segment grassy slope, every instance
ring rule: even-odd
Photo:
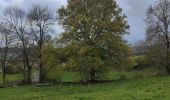
[[[48,87],[44,87],[26,86],[20,87],[8,88],[0,89],[0,96],[1,100],[169,100],[170,98],[170,77],[155,77],[140,79],[135,80],[135,79],[124,81],[120,81],[109,83],[98,84],[92,85],[85,85],[81,86],[77,85],[73,85],[57,86],[59,85]]]

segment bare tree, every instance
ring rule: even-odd
[[[21,46],[23,59],[24,71],[24,81],[29,82],[27,83],[31,83],[31,72],[32,66],[30,65],[29,52],[28,53],[29,45],[29,36],[27,27],[28,27],[27,25],[26,16],[25,12],[21,9],[17,7],[9,7],[5,9],[4,14],[4,21],[10,26],[10,30],[18,37],[18,41],[17,39],[19,45]],[[27,75],[25,74],[27,71]]]
[[[14,36],[11,31],[10,31],[8,27],[9,27],[9,26],[3,23],[1,23],[0,26],[0,50],[1,58],[0,56],[2,69],[3,76],[2,74],[3,81],[3,85],[5,85],[6,72],[7,62],[8,64],[9,52],[9,48],[11,47],[14,40]]]
[[[42,62],[43,55],[41,51],[42,51],[42,49],[47,37],[49,37],[49,33],[51,30],[51,28],[54,23],[52,11],[46,6],[38,5],[34,5],[31,10],[28,14],[27,16],[31,26],[32,26],[31,32],[32,30],[32,36],[35,42],[37,51],[38,64],[39,68],[39,82],[42,83],[45,81],[45,69],[43,67],[43,60]]]
[[[147,11],[146,23],[147,27],[147,41],[149,41],[151,45],[155,43],[152,42],[156,41],[160,41],[164,45],[166,49],[165,50],[165,58],[164,67],[165,67],[168,74],[170,74],[170,60],[169,62],[170,58],[170,1],[168,0],[160,0],[154,5],[149,7],[149,9]]]

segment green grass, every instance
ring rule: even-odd
[[[164,75],[165,72],[166,74],[165,70],[156,68],[148,68],[143,70],[137,71],[128,71],[130,72],[124,71],[116,71],[105,74],[103,78],[101,79],[110,80],[120,80],[124,79],[123,80],[127,79],[127,80],[131,79],[142,78],[150,76],[159,76],[159,74]],[[84,79],[80,74],[76,72],[73,72],[61,71],[62,70],[58,71],[50,72],[50,74],[48,74],[48,75],[50,79],[54,79],[64,82],[78,82],[83,79]],[[23,79],[23,75],[21,74],[7,74],[6,76],[6,80],[7,82],[18,81]],[[0,73],[0,84],[2,81],[2,73]],[[36,72],[34,71],[33,71],[34,73]]]
[[[48,74],[48,76],[50,79],[54,79],[64,82],[77,82],[81,80],[81,75],[75,72],[69,72],[63,71],[60,71],[56,72],[50,72],[52,73]]]
[[[123,81],[117,81],[110,83],[106,83],[90,85],[58,85],[46,87],[25,86],[9,88],[1,88],[0,91],[0,96],[1,100],[169,100],[170,98],[170,77],[166,76],[162,77],[154,77],[139,79],[135,79]]]
[[[148,77],[150,76],[154,76],[157,71],[161,72],[161,70],[150,68],[152,69],[147,69],[140,71],[135,71],[127,72],[123,71],[117,72],[112,72],[104,78],[110,80],[115,80],[115,81],[108,83],[93,84],[81,85],[76,85],[72,84],[66,85],[60,85],[62,84],[52,86],[42,87],[37,87],[33,85],[31,86],[19,86],[3,88],[0,88],[0,100],[169,100],[170,98],[170,77],[165,75],[161,77],[162,76],[154,77]],[[81,77],[78,73],[72,72],[67,72],[59,71],[61,72],[57,72],[49,74],[51,78],[58,78],[64,82],[73,82],[78,81],[82,78]],[[12,75],[7,75],[7,80],[10,81],[14,81],[22,79],[22,74],[14,74]],[[2,80],[0,77],[0,81]]]
[[[6,74],[6,81],[8,81],[9,82],[22,80],[23,76],[22,78],[22,74]],[[0,84],[2,81],[2,73],[0,73]]]
[[[158,68],[160,69],[156,68],[147,68],[147,69],[132,71],[113,71],[109,73],[104,74],[102,78],[102,79],[107,80],[127,80],[132,79],[143,78],[153,76],[157,76],[166,75],[166,73],[164,69]],[[83,79],[85,78],[78,73],[74,72],[59,71],[57,72],[52,72],[48,75],[50,78],[51,79],[57,79],[63,82],[78,82]]]

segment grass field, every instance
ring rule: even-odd
[[[117,81],[109,83],[105,83],[89,85],[57,85],[45,87],[27,86],[16,87],[6,88],[1,88],[0,91],[0,99],[3,100],[169,100],[170,98],[170,77],[166,76],[162,77],[154,77],[139,79],[134,79],[121,81]]]
[[[110,73],[109,77],[104,77],[115,81],[108,83],[93,84],[79,85],[72,84],[64,85],[58,84],[51,86],[41,87],[37,87],[33,85],[29,86],[17,86],[5,88],[0,88],[0,100],[170,100],[170,77],[165,75],[163,76],[153,77],[155,72],[154,70],[150,71],[150,69],[148,69],[143,71],[123,72],[116,72]],[[63,82],[78,81],[79,81],[81,77],[76,73],[68,72],[61,72],[57,74],[52,74],[50,75],[54,78],[59,77]],[[20,80],[22,76],[20,75],[22,74],[14,75],[16,74],[12,75],[7,75],[7,80],[10,81]]]

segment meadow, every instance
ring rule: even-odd
[[[149,69],[147,70],[142,71],[122,72],[114,72],[110,73],[108,79],[113,80],[112,82],[99,83],[93,84],[54,84],[51,86],[45,86],[39,87],[34,85],[20,86],[16,86],[4,88],[0,88],[0,96],[1,100],[169,100],[170,96],[169,94],[170,90],[170,77],[166,75],[158,76],[154,75],[155,71],[150,71]],[[78,81],[80,78],[77,73],[67,72],[61,72],[56,75],[58,78],[60,74],[62,76],[64,77],[61,77],[62,82],[71,82]],[[8,81],[18,80],[22,77],[19,75],[8,75],[7,78]],[[145,73],[150,73],[148,74]]]
[[[7,88],[1,88],[0,91],[0,96],[1,100],[169,100],[170,96],[169,94],[170,90],[170,77],[149,77],[151,78],[138,79],[119,81],[116,82],[98,84],[80,85],[57,85],[44,87],[28,86],[23,86]]]

